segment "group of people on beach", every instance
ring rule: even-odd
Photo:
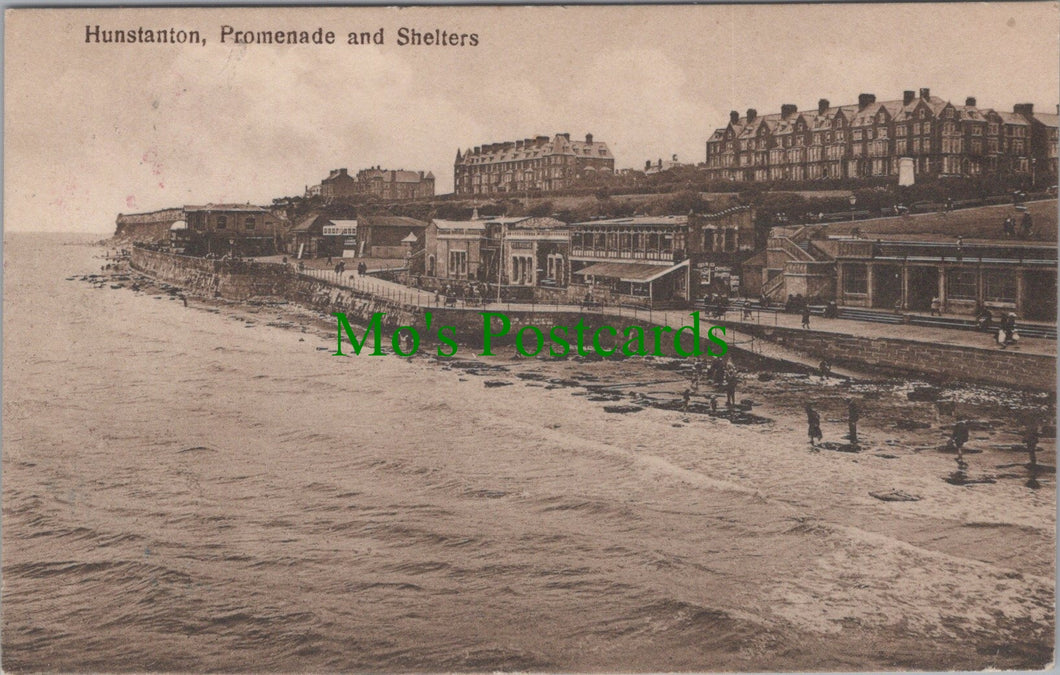
[[[736,407],[736,393],[740,378],[740,372],[728,358],[722,359],[712,359],[709,367],[704,371],[703,362],[697,358],[693,366],[690,385],[682,394],[683,403],[682,410],[687,412],[690,402],[691,396],[698,393],[704,375],[717,386],[722,387],[726,395],[726,407],[731,409]],[[712,394],[709,399],[711,411],[716,412],[718,408],[717,396]]]
[[[819,442],[823,440],[823,433],[820,426],[821,422],[820,415],[810,402],[804,405],[807,418],[808,433],[811,447],[816,447],[815,441]],[[861,409],[859,404],[854,398],[847,398],[848,414],[848,437],[850,447],[858,447],[857,423],[860,419]]]

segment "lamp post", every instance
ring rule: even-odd
[[[849,198],[850,210],[851,208],[850,215],[850,219],[852,223],[854,220],[854,210],[856,203],[857,199],[855,195],[851,194]]]

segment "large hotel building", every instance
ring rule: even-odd
[[[988,174],[1023,174],[1032,180],[1055,179],[1057,172],[1057,114],[1034,113],[1032,104],[1016,104],[1013,113],[978,107],[975,98],[968,97],[962,105],[955,105],[923,90],[905,91],[901,99],[878,102],[873,94],[861,94],[856,104],[833,106],[823,98],[814,110],[799,111],[796,105],[782,105],[780,113],[760,115],[752,108],[743,116],[733,110],[728,125],[715,131],[706,144],[706,168],[709,179],[738,181],[807,180],[898,176],[900,159],[910,158],[916,176],[974,176]]]
[[[484,195],[528,191],[551,191],[570,187],[579,179],[598,172],[614,173],[614,158],[605,142],[593,141],[593,134],[586,134],[584,141],[571,140],[569,133],[562,133],[551,138],[545,136],[479,146],[462,152],[458,149],[454,166],[454,192],[459,195]]]

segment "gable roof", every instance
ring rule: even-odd
[[[409,228],[425,228],[428,223],[408,217],[383,215],[381,216],[367,216],[359,218],[359,223],[363,226],[396,228],[394,227]]]

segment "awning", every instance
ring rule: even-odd
[[[578,275],[600,277],[614,278],[624,282],[643,283],[648,283],[667,275],[677,270],[688,266],[689,261],[685,260],[676,265],[669,267],[640,263],[622,263],[612,262],[596,263],[573,273]]]

